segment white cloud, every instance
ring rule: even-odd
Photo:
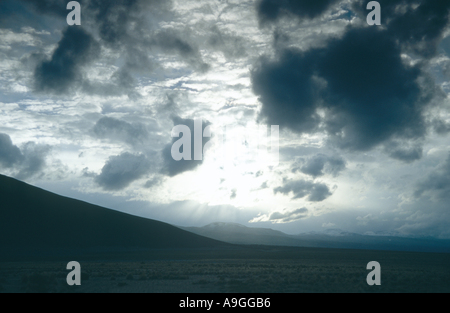
[[[303,219],[307,218],[309,214],[309,210],[305,208],[301,208],[297,209],[285,209],[281,211],[275,211],[268,214],[259,215],[259,216],[249,221],[249,223],[268,222],[275,224],[280,224],[289,223]]]

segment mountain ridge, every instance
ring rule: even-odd
[[[182,229],[210,238],[234,244],[286,246],[343,249],[385,250],[396,251],[427,252],[439,252],[450,253],[450,240],[430,238],[415,238],[394,236],[368,235],[346,232],[339,229],[333,229],[322,232],[316,232],[302,233],[295,235],[286,234],[282,232],[267,228],[255,228],[233,223],[224,223],[220,222],[206,225],[202,227],[181,227]]]

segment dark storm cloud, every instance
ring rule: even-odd
[[[22,149],[14,145],[9,135],[5,134],[0,134],[0,164],[1,168],[10,169],[16,172],[13,177],[24,180],[31,177],[43,171],[46,163],[45,160],[50,151],[50,146],[46,145],[40,145],[33,142],[29,142],[23,145]]]
[[[300,133],[305,133],[315,131],[320,121],[320,118],[316,111],[316,107],[319,100],[320,83],[313,76],[314,71],[313,54],[290,50],[285,50],[277,61],[273,61],[263,56],[252,72],[253,91],[259,96],[263,106],[259,117],[265,118],[268,124],[282,127],[286,127]]]
[[[334,4],[340,0],[321,0],[309,1],[287,0],[260,0],[257,4],[257,11],[260,22],[262,24],[275,21],[283,16],[289,15],[296,16],[300,18],[307,18],[311,19],[319,16]]]
[[[412,140],[423,138],[426,132],[425,122],[423,113],[430,100],[436,93],[436,89],[418,65],[412,66],[405,64],[401,57],[401,50],[397,43],[387,32],[374,27],[368,28],[349,28],[342,38],[329,40],[327,46],[304,52],[292,49],[282,51],[277,59],[273,60],[263,57],[252,71],[253,88],[263,105],[260,118],[271,124],[290,129],[298,133],[311,133],[324,130],[329,136],[331,143],[343,149],[366,151],[392,140]],[[319,117],[317,110],[322,109],[325,114],[324,118]],[[323,129],[319,127],[322,121],[326,125]]]
[[[182,138],[173,138],[172,143],[168,145],[163,149],[162,154],[164,164],[162,172],[166,175],[172,177],[187,171],[192,171],[203,163],[203,161],[194,160],[194,120],[190,119],[183,119],[179,117],[173,117],[174,126],[181,125],[185,125],[190,129],[191,135],[191,160],[185,160],[175,161],[172,156],[171,151],[173,144]],[[202,122],[202,133],[209,124],[208,122]],[[211,138],[203,138],[202,151],[205,145]]]
[[[444,32],[449,24],[450,1],[422,0],[415,1],[399,0],[379,0],[382,10],[382,24],[388,27],[389,36],[393,37],[401,43],[402,47],[423,57],[428,58],[436,55],[439,44],[443,37]],[[360,0],[353,3],[353,9],[363,16],[367,14],[366,6],[368,2]]]
[[[308,209],[304,208],[301,208],[291,211],[275,212],[271,213],[268,219],[270,221],[274,223],[288,223],[293,222],[300,219],[306,218],[308,213]]]
[[[346,169],[346,162],[342,157],[338,156],[329,156],[327,159],[327,163],[325,167],[325,171],[326,173],[330,173],[332,176],[337,177],[340,173]]]
[[[95,177],[95,182],[105,190],[114,191],[125,189],[127,187],[134,181],[139,179],[148,174],[151,169],[151,163],[144,154],[134,155],[126,152],[119,155],[110,157],[102,169],[101,173]]]
[[[45,61],[38,65],[34,73],[35,87],[38,91],[53,92],[51,93],[62,94],[74,88],[79,87],[82,81],[82,76],[81,67],[94,59],[98,54],[98,48],[97,44],[92,36],[80,27],[69,27],[63,32],[63,36],[52,56],[50,60]]]
[[[322,154],[318,154],[310,158],[309,158],[303,166],[293,168],[293,172],[301,171],[303,173],[311,176],[315,178],[325,175],[326,173],[336,177],[346,168],[346,164],[345,160],[338,156],[329,156]]]
[[[449,155],[443,164],[442,164],[435,170],[428,175],[425,179],[418,183],[414,193],[415,197],[422,197],[425,193],[435,197],[439,200],[450,200],[450,153]]]
[[[23,146],[22,150],[24,157],[20,170],[15,177],[22,180],[33,176],[40,173],[44,170],[46,164],[45,160],[51,149],[49,145],[39,145],[32,142],[28,142]]]
[[[421,99],[428,99],[427,90],[423,92],[418,78],[423,74],[419,67],[408,66],[403,63],[401,57],[401,51],[396,44],[386,33],[375,28],[349,30],[341,40],[334,40],[327,47],[318,67],[322,77],[327,81],[326,107],[329,111],[328,130],[333,139],[342,147],[359,150],[367,150],[393,137],[408,138],[419,138],[425,134],[424,118],[422,114],[426,103]]]
[[[446,134],[450,132],[450,123],[448,123],[444,121],[439,119],[435,119],[432,123],[433,128],[436,133],[442,135]]]
[[[326,199],[333,194],[329,191],[329,187],[324,184],[320,183],[314,183],[309,181],[303,180],[296,180],[296,181],[284,179],[282,187],[275,188],[274,191],[275,194],[280,193],[286,195],[293,194],[293,199],[300,199],[308,196],[307,200],[313,202],[320,202]]]
[[[93,135],[98,138],[103,139],[118,140],[132,145],[141,144],[148,140],[149,136],[149,132],[144,124],[138,123],[130,123],[118,119],[107,117],[103,117],[97,122],[92,130]]]
[[[408,163],[421,159],[423,155],[423,148],[421,143],[413,142],[412,144],[407,142],[398,142],[392,141],[385,144],[384,147],[385,152],[391,157],[398,160]]]
[[[23,161],[24,157],[21,152],[19,148],[13,144],[11,139],[9,135],[1,133],[0,134],[0,163],[2,167],[9,168],[13,166],[17,163],[21,163]]]

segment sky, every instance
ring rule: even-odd
[[[450,238],[450,59],[450,2],[430,0],[381,0],[381,25],[368,25],[367,1],[357,0],[276,1],[272,0],[132,0],[128,1],[81,0],[81,25],[67,25],[67,0],[0,0],[0,173],[59,194],[129,213],[181,226],[202,226],[215,222],[231,222],[253,227],[271,228],[292,234],[335,229],[369,235]],[[191,131],[192,145],[201,135],[195,121],[200,121],[205,138],[200,142],[205,151],[202,160],[174,160],[171,153],[173,145],[181,138],[172,137],[172,128],[185,124]],[[270,142],[273,126],[279,126],[279,157],[274,163]]]

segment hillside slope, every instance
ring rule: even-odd
[[[0,175],[0,247],[16,249],[40,248],[45,249],[59,249],[126,248],[206,248],[227,245],[218,241],[187,232],[168,224],[119,212],[54,194],[5,176]]]

